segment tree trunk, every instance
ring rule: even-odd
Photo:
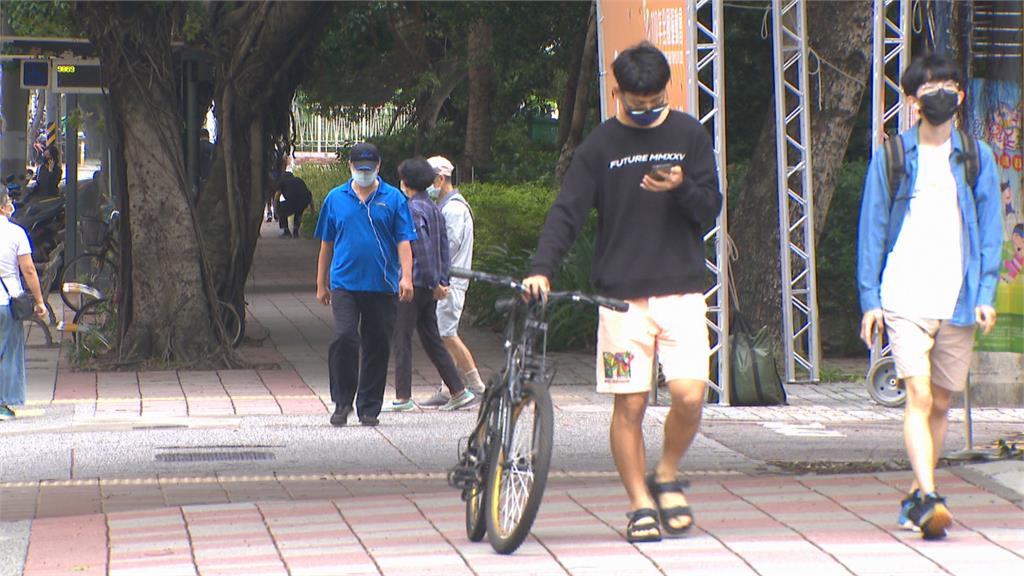
[[[569,167],[576,148],[581,141],[587,114],[589,110],[588,102],[590,97],[590,91],[596,76],[597,33],[596,28],[596,8],[592,5],[588,21],[586,37],[582,49],[580,61],[580,70],[570,126],[561,150],[555,173],[555,182],[560,186]]]
[[[311,52],[329,18],[330,4],[303,2],[216,4],[209,20],[215,24],[209,36],[219,42],[212,50],[216,53],[214,98],[219,131],[218,144],[207,185],[200,196],[198,209],[203,237],[208,247],[210,269],[218,297],[234,306],[245,320],[244,286],[252,265],[269,183],[269,156],[274,142],[289,142],[291,103]]]
[[[810,77],[807,104],[810,108],[815,233],[817,238],[825,221],[833,195],[836,176],[842,165],[856,117],[869,76],[871,61],[872,5],[868,2],[836,2],[814,1],[807,4],[809,44],[820,57],[820,77]],[[781,292],[774,108],[768,108],[750,168],[740,187],[731,188],[729,223],[730,233],[739,251],[739,259],[733,268],[739,298],[746,316],[759,323],[767,324],[774,334],[781,334]],[[814,70],[816,61],[811,55],[810,69]],[[842,22],[844,26],[836,27],[835,22]]]
[[[99,51],[109,85],[113,122],[123,148],[124,200],[123,224],[128,229],[122,250],[128,266],[118,310],[122,324],[120,360],[128,363],[154,361],[182,366],[223,362],[219,356],[229,350],[211,318],[212,287],[204,271],[202,248],[186,187],[170,42],[171,10],[164,4],[76,3],[75,14]]]
[[[566,56],[566,68],[567,78],[564,90],[559,102],[559,121],[556,139],[556,146],[560,149],[565,143],[569,136],[578,86],[580,73],[585,50],[586,39],[592,26],[589,18],[580,28],[578,37],[569,40],[570,44]]]
[[[462,179],[473,179],[476,170],[488,167],[491,162],[491,103],[494,91],[491,50],[493,41],[493,26],[488,22],[480,20],[471,26],[468,39],[469,91],[469,103],[464,154],[461,169]]]

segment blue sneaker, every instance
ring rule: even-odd
[[[901,507],[898,519],[898,525],[904,529],[918,531],[920,530],[911,518],[911,514],[920,503],[921,494],[919,489],[916,489],[900,502]]]
[[[10,409],[7,405],[0,405],[0,421],[13,419],[16,417],[14,411]]]

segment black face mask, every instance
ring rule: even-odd
[[[921,111],[926,120],[931,124],[935,126],[941,125],[950,120],[953,116],[958,105],[958,93],[944,90],[940,90],[926,95],[919,98],[921,105]]]

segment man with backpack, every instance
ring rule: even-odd
[[[934,470],[946,436],[948,411],[953,393],[965,390],[976,324],[987,334],[996,322],[994,303],[1002,245],[1002,209],[997,172],[991,148],[953,127],[953,116],[965,97],[956,63],[945,54],[929,54],[915,59],[903,74],[901,85],[909,103],[922,118],[916,127],[891,139],[871,160],[865,182],[859,226],[857,278],[863,315],[860,337],[869,346],[883,327],[887,332],[899,379],[907,392],[903,434],[914,477],[909,495],[901,502],[899,525],[920,530],[926,539],[943,538],[953,519],[944,499],[937,493]]]

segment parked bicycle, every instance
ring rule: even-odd
[[[459,463],[448,472],[448,483],[462,490],[462,498],[466,503],[466,530],[470,541],[480,542],[486,533],[494,550],[504,555],[514,552],[527,537],[540,507],[550,465],[553,437],[553,411],[549,388],[552,377],[546,362],[547,326],[544,318],[550,303],[561,301],[579,302],[608,307],[618,311],[628,310],[628,303],[619,300],[576,292],[550,292],[546,302],[523,297],[524,287],[514,278],[452,267],[451,276],[482,281],[510,288],[520,294],[496,301],[495,308],[506,316],[504,366],[489,382],[482,400],[476,423],[464,446],[460,443]]]
[[[119,211],[112,210],[106,222],[96,219],[83,219],[81,224],[86,251],[66,263],[60,277],[61,298],[70,309],[77,312],[87,304],[97,299],[92,293],[75,290],[74,285],[86,285],[99,292],[101,298],[113,298],[117,286],[119,258],[118,241]]]

